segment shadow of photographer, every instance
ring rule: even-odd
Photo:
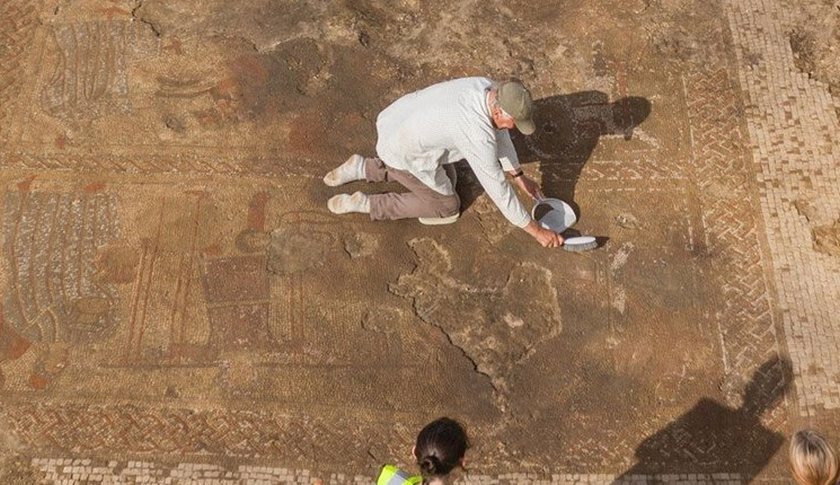
[[[724,405],[708,398],[702,398],[693,407],[639,444],[635,452],[637,463],[618,478],[617,482],[647,479],[650,483],[651,475],[685,474],[698,473],[707,474],[737,471],[745,483],[749,483],[766,466],[785,440],[785,436],[766,427],[762,421],[762,417],[777,407],[789,391],[792,378],[792,367],[788,360],[774,355],[758,368],[745,388],[741,406],[735,408]]]

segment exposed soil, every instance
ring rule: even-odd
[[[30,465],[31,458],[23,455],[17,455],[0,461],[0,481],[5,484],[14,485],[26,485],[39,482],[39,478],[35,469]]]
[[[793,51],[797,68],[802,72],[829,85],[832,94],[840,96],[840,2],[832,0],[805,2],[791,2],[789,11],[794,25],[789,35],[791,47]]]
[[[20,453],[108,457],[109,453],[159,461],[208,460],[329,468],[368,476],[384,461],[405,461],[418,427],[444,413],[464,420],[475,437],[470,463],[478,473],[742,473],[746,480],[783,470],[790,369],[775,348],[751,349],[750,344],[774,333],[755,222],[762,209],[752,204],[753,165],[740,133],[744,126],[726,19],[719,2],[704,0],[325,1],[130,1],[61,0],[38,9],[29,51],[15,60],[16,96],[0,100],[0,154],[4,163],[30,163],[29,168],[3,171],[0,343],[0,396],[13,427],[22,433]],[[409,221],[373,223],[364,216],[328,214],[325,200],[339,190],[399,190],[393,185],[328,188],[319,179],[353,152],[374,155],[376,114],[395,98],[436,81],[470,75],[521,79],[532,89],[538,108],[536,134],[512,136],[525,170],[547,194],[572,202],[580,216],[576,230],[601,237],[601,248],[582,254],[545,250],[504,220],[464,163],[458,166],[463,215],[456,225],[431,228]],[[836,3],[792,1],[790,43],[800,69],[840,90],[840,12]],[[813,242],[822,252],[838,253],[837,215],[817,223]],[[32,479],[27,459],[10,454],[0,466],[0,483]],[[709,147],[725,159],[726,176],[704,166],[698,151]],[[750,333],[744,324],[771,319],[769,326]],[[720,213],[704,213],[710,201],[725,203]],[[732,274],[744,258],[754,273]],[[734,217],[724,231],[716,217]]]

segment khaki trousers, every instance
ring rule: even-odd
[[[365,177],[368,182],[381,182],[396,181],[410,191],[406,193],[388,193],[369,195],[371,220],[391,220],[407,218],[435,218],[448,217],[459,213],[460,207],[460,200],[457,194],[449,195],[443,195],[435,191],[419,180],[409,172],[389,167],[378,158],[365,158],[364,163]],[[456,172],[454,166],[447,164],[443,167],[451,181],[454,189],[456,182]]]

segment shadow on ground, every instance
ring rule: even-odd
[[[607,135],[621,135],[626,141],[632,139],[634,129],[648,117],[651,111],[651,103],[644,97],[624,97],[610,103],[608,94],[599,91],[583,91],[575,93],[547,97],[535,101],[536,109],[535,120],[538,130],[527,138],[512,129],[511,134],[522,164],[538,163],[542,174],[542,190],[546,196],[559,198],[574,205],[575,187],[582,170],[589,159],[600,138]],[[459,167],[459,180],[469,180],[459,185],[459,195],[462,201],[462,211],[467,209],[483,191],[464,162]]]
[[[755,373],[745,389],[742,405],[737,408],[732,408],[707,398],[701,399],[688,411],[661,430],[645,439],[636,449],[637,464],[623,474],[618,481],[636,475],[688,473],[717,473],[729,470],[738,470],[744,482],[750,482],[768,463],[784,442],[784,436],[765,427],[761,421],[762,416],[778,406],[790,388],[792,370],[790,362],[775,355],[762,365]]]

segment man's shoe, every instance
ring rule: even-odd
[[[417,219],[421,224],[428,225],[442,225],[451,224],[457,221],[461,213],[457,213],[451,216],[435,218],[433,217],[422,217]]]

